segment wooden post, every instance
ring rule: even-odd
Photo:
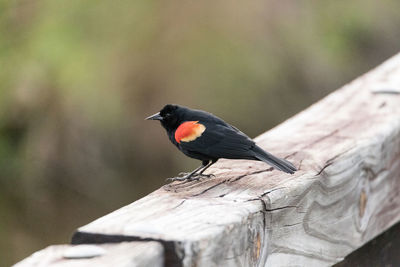
[[[222,160],[209,169],[215,178],[189,182],[174,182],[133,203],[78,229],[72,239],[72,244],[116,242],[139,240],[144,241],[154,240],[164,245],[166,266],[328,266],[341,261],[344,257],[381,233],[400,220],[400,112],[400,55],[397,55],[374,70],[362,76],[280,125],[256,138],[258,144],[272,153],[288,159],[298,167],[299,171],[292,175],[273,170],[262,162],[239,160]]]

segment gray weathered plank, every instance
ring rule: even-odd
[[[107,244],[97,245],[100,249],[104,251],[103,255],[91,258],[75,259],[69,259],[64,257],[66,253],[71,252],[71,247],[74,247],[74,254],[79,253],[79,249],[87,251],[87,249],[80,247],[86,245],[79,245],[75,246],[67,245],[58,245],[50,246],[40,251],[36,252],[29,257],[18,263],[13,267],[62,267],[60,266],[69,267],[100,267],[105,266],[132,267],[149,266],[160,267],[164,265],[164,253],[162,245],[157,242],[124,242],[117,244]]]
[[[257,143],[274,154],[288,159],[297,165],[299,171],[292,175],[272,170],[265,163],[240,160],[221,160],[209,170],[216,178],[186,183],[177,182],[166,186],[133,203],[78,229],[73,238],[72,243],[84,243],[144,239],[149,240],[160,240],[165,246],[168,265],[203,266],[323,266],[332,265],[400,220],[400,99],[400,95],[379,93],[380,89],[400,89],[400,55],[397,55],[379,67],[338,90],[282,124],[256,138]]]

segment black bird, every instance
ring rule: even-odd
[[[177,105],[167,104],[160,112],[146,118],[146,120],[159,120],[161,124],[166,130],[170,141],[181,151],[188,156],[202,161],[202,165],[191,172],[182,177],[173,178],[172,180],[181,180],[192,179],[199,176],[211,176],[202,173],[220,158],[235,159],[242,159],[262,161],[281,171],[292,174],[297,170],[295,166],[287,160],[278,158],[260,148],[254,141],[238,129],[212,114],[204,111],[191,109]]]

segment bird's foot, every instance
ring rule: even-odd
[[[166,181],[172,181],[170,182],[179,181],[185,181],[190,182],[188,181],[199,180],[198,175],[193,175],[190,177],[185,176],[181,177],[177,177],[167,178]]]
[[[190,173],[179,173],[179,176],[177,177],[167,178],[166,181],[172,181],[170,182],[179,181],[185,181],[189,182],[191,181],[200,180],[200,178],[211,178],[216,176],[213,174],[194,174],[190,175]],[[183,175],[185,176],[182,176]]]
[[[213,174],[198,174],[196,175],[200,178],[213,178],[216,176]]]
[[[183,176],[184,177],[190,175],[190,172],[180,172],[179,174],[178,172],[178,177],[182,177]],[[197,174],[192,174],[195,175]]]
[[[192,174],[190,178],[192,178],[196,177],[195,181],[196,180],[198,180],[200,178],[208,178],[215,177],[215,175],[213,174],[208,174],[198,173],[194,173],[196,174]],[[183,178],[188,176],[191,174],[186,172],[182,172],[178,174],[179,179],[180,178]]]
[[[182,172],[178,174],[178,177],[175,177],[167,178],[166,181],[174,182],[175,181],[188,181],[192,180],[192,177],[196,175],[194,174],[191,175],[191,173]]]

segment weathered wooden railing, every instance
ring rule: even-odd
[[[72,238],[72,244],[102,244],[96,247],[53,246],[31,256],[17,265],[21,267],[40,263],[44,266],[71,263],[66,266],[107,266],[112,264],[120,266],[155,266],[165,264],[169,266],[327,266],[342,261],[344,257],[381,233],[400,220],[400,55],[397,55],[374,70],[362,76],[280,125],[256,138],[258,144],[275,154],[288,159],[298,167],[299,171],[292,175],[272,170],[263,162],[222,160],[209,169],[215,178],[185,183],[174,182],[133,203],[78,229]],[[70,260],[69,258],[102,255],[91,259]]]

